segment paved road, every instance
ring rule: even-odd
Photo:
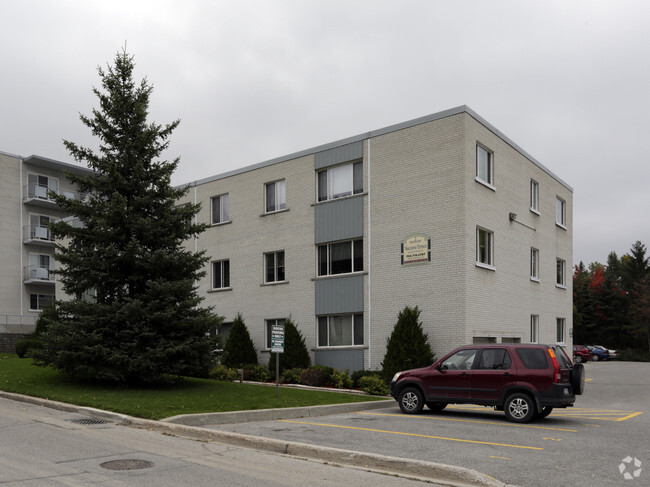
[[[329,487],[343,485],[352,485],[362,487],[419,487],[422,482],[351,468],[344,468],[212,442],[196,441],[112,423],[94,424],[81,424],[77,421],[91,419],[82,415],[0,398],[0,485],[25,487],[44,486],[77,486],[100,485],[108,487],[127,486],[177,487],[182,486],[260,486],[271,487],[306,486]]]
[[[415,416],[401,414],[396,404],[390,408],[324,417],[211,426],[215,429],[279,439],[386,455],[393,455],[469,468],[511,484],[534,487],[546,487],[550,485],[570,485],[574,487],[587,487],[617,485],[650,486],[650,363],[599,362],[586,364],[587,381],[585,395],[579,396],[574,408],[555,410],[547,419],[525,425],[516,425],[507,421],[502,413],[487,408],[471,406],[451,406],[441,413],[435,414],[425,409],[423,414]],[[626,481],[618,467],[628,456],[641,462],[639,477]],[[625,472],[635,472],[633,459],[626,467]]]

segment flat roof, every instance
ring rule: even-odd
[[[389,126],[318,146],[293,153],[205,178],[180,185],[180,186],[192,187],[251,171],[333,148],[404,129],[456,115],[466,113],[500,138],[531,162],[573,193],[573,188],[507,137],[503,133],[466,105],[457,107]]]
[[[35,155],[33,155],[23,158],[21,158],[23,162],[35,166],[49,169],[62,170],[72,173],[83,174],[95,173],[94,171],[86,167],[54,160],[49,158]]]

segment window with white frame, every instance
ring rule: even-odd
[[[46,254],[35,254],[29,253],[29,279],[32,279],[42,281],[52,281],[54,276],[51,272],[55,269],[55,260],[53,256]]]
[[[41,311],[51,303],[54,301],[55,297],[54,295],[38,294],[30,294],[30,310],[35,311]]]
[[[566,203],[563,199],[558,196],[556,199],[556,224],[562,227],[566,227]]]
[[[267,213],[274,212],[286,209],[286,180],[279,180],[265,185],[265,212]]]
[[[531,248],[530,257],[530,276],[531,280],[539,281],[539,250],[535,248]]]
[[[363,239],[318,245],[318,276],[325,276],[350,273],[363,271]]]
[[[264,253],[264,283],[270,283],[281,282],[285,281],[285,251],[278,251],[276,252]]]
[[[49,199],[47,191],[52,191],[58,194],[59,185],[58,179],[38,174],[30,174],[28,176],[28,198]]]
[[[494,267],[494,235],[491,231],[477,226],[476,249],[476,263],[482,266]]]
[[[530,339],[531,343],[537,343],[539,338],[539,315],[531,315],[530,320]]]
[[[230,288],[230,260],[222,260],[218,261],[212,261],[212,289],[223,289]]]
[[[286,321],[283,317],[280,319],[269,319],[265,320],[266,344],[266,349],[272,349],[272,327],[278,325],[284,325]]]
[[[224,223],[229,221],[229,194],[225,194],[217,196],[211,198],[211,224],[217,224]]]
[[[557,258],[556,261],[556,285],[562,287],[566,286],[565,270],[566,264],[565,260]]]
[[[364,338],[363,321],[363,314],[347,314],[343,315],[338,315],[322,316],[318,317],[318,347],[330,347],[353,346],[363,345]]]
[[[536,181],[531,179],[530,184],[530,210],[534,212],[539,214],[539,185]]]
[[[362,161],[331,167],[317,172],[318,196],[318,201],[324,201],[362,193],[363,192],[362,169]]]
[[[478,180],[491,186],[493,186],[493,153],[477,143],[476,177]]]
[[[41,240],[52,241],[54,240],[50,232],[50,223],[56,222],[56,219],[47,215],[33,214],[29,214],[29,221],[30,223],[28,231],[28,238],[34,240]]]
[[[565,340],[565,335],[566,319],[564,318],[557,318],[556,321],[556,338],[557,342],[564,342]]]

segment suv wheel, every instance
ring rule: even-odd
[[[434,412],[439,412],[443,410],[447,405],[447,403],[439,402],[427,402],[426,404],[429,409]]]
[[[584,365],[580,363],[573,365],[571,373],[570,379],[574,394],[579,395],[583,394],[585,385],[585,380]]]
[[[535,404],[531,397],[523,393],[515,393],[508,397],[505,404],[504,411],[507,418],[509,420],[516,423],[525,423],[531,421],[535,414]]]
[[[408,387],[400,392],[398,399],[399,406],[402,412],[408,414],[417,414],[423,409],[424,403],[424,399],[422,394],[419,389],[412,387]]]

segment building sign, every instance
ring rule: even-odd
[[[431,242],[429,237],[423,234],[415,234],[407,237],[401,244],[401,265],[431,262]]]

